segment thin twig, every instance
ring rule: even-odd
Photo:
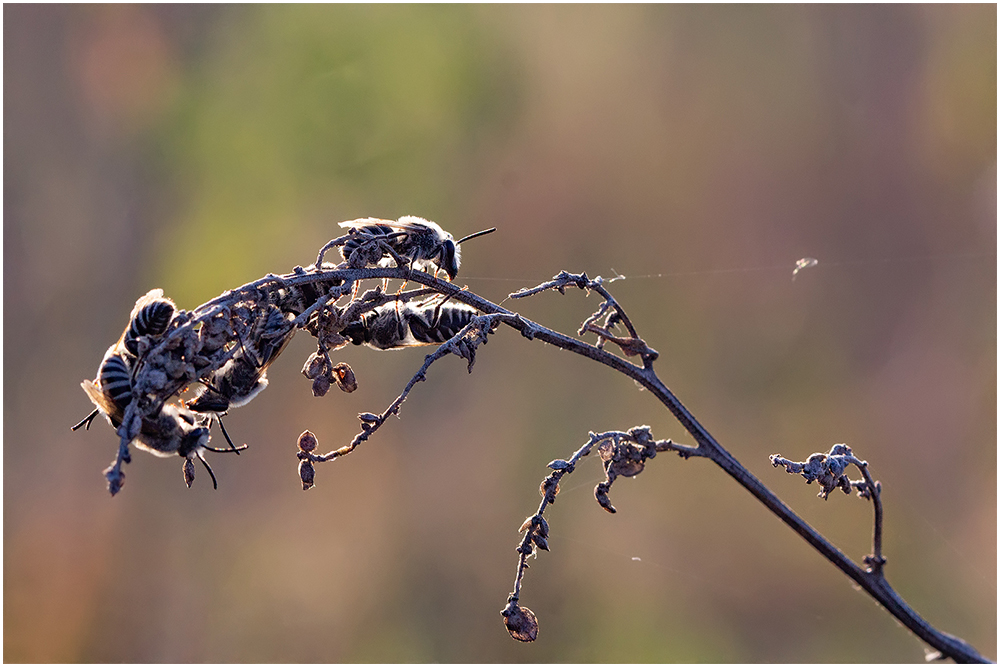
[[[349,444],[325,454],[319,455],[302,452],[298,454],[300,459],[307,458],[314,462],[325,462],[348,454],[365,441],[381,427],[390,416],[398,414],[402,404],[416,384],[426,380],[426,372],[435,361],[449,354],[454,354],[468,358],[469,352],[468,348],[462,350],[460,342],[473,332],[477,331],[484,335],[494,327],[497,321],[503,320],[505,316],[497,314],[474,318],[471,322],[442,344],[433,352],[427,355],[421,368],[413,375],[397,398],[380,414],[366,413],[359,415],[362,425],[362,429]]]

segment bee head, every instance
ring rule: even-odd
[[[187,431],[182,437],[177,452],[181,457],[188,457],[207,446],[210,439],[210,434],[209,429],[203,426],[198,426]]]

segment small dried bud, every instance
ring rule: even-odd
[[[358,386],[354,372],[348,364],[344,362],[340,362],[334,366],[333,371],[334,377],[339,388],[346,393],[350,393],[356,390]]]
[[[325,364],[325,360],[323,356],[317,352],[314,352],[307,360],[301,371],[304,376],[308,379],[316,379],[322,372]]]
[[[300,450],[307,453],[315,450],[318,445],[318,441],[315,435],[307,429],[299,437],[297,443]]]
[[[547,467],[553,470],[561,470],[570,469],[574,466],[567,461],[560,459],[556,459],[549,463]]]
[[[380,416],[368,412],[358,414],[359,420],[363,423],[373,424],[378,422]]]
[[[119,469],[120,470],[115,470],[113,466],[105,470],[105,475],[108,482],[108,489],[111,495],[114,496],[120,491],[124,484],[125,478],[125,473]]]
[[[315,469],[311,461],[307,460],[302,460],[299,464],[299,474],[303,486],[303,490],[308,490],[314,486]]]
[[[328,392],[331,385],[330,379],[326,375],[322,375],[315,378],[312,385],[312,392],[315,397],[322,397]]]
[[[541,550],[549,551],[549,549],[546,538],[535,532],[532,536],[532,540]]]
[[[521,526],[518,531],[519,533],[523,532],[531,527],[535,516],[528,516],[525,520]]]
[[[156,369],[151,369],[146,374],[146,381],[147,385],[151,390],[156,391],[162,390],[166,385],[168,381],[167,375],[163,371]]]
[[[533,641],[537,638],[538,628],[538,624],[534,614],[531,610],[525,607],[521,607],[515,603],[511,603],[508,607],[501,612],[507,630],[513,639],[523,642],[529,642]]]
[[[548,475],[543,481],[539,489],[540,493],[546,500],[549,504],[553,504],[559,492],[559,485],[557,479],[552,475]]]
[[[183,465],[183,472],[185,484],[189,488],[191,487],[195,477],[195,467],[191,458],[185,458]]]
[[[542,538],[547,538],[549,533],[549,527],[547,522],[544,517],[538,516],[537,521],[537,532]]]

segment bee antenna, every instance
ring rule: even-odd
[[[86,426],[86,429],[89,430],[90,426],[94,419],[98,416],[99,412],[96,408],[86,417],[78,423],[70,428],[73,431],[78,431],[81,427]]]
[[[210,475],[213,481],[213,487],[216,491],[218,488],[217,480],[211,467],[206,460],[203,455],[199,450],[196,454],[197,458],[199,459],[206,469]]]
[[[234,452],[238,454],[241,451],[248,449],[248,445],[244,444],[243,446],[231,448],[215,448],[207,445],[203,445],[202,448],[207,451],[210,451],[216,453],[232,453]]]
[[[497,231],[496,227],[484,230],[466,236],[459,240],[454,243],[460,244],[470,239],[488,234]]]

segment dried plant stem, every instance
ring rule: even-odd
[[[880,485],[872,479],[866,462],[862,462],[858,466],[861,471],[871,495],[874,512],[873,547],[871,556],[865,558],[865,562],[870,566],[870,571],[881,575],[886,560],[883,556],[882,549],[883,509],[881,499],[881,492]]]
[[[875,507],[875,527],[872,556],[866,560],[869,569],[861,568],[804,521],[721,446],[659,378],[652,367],[658,356],[639,336],[624,310],[604,287],[602,279],[563,272],[547,283],[512,294],[511,298],[522,298],[553,289],[564,294],[566,286],[597,292],[604,300],[598,310],[585,321],[579,333],[594,333],[599,337],[597,345],[546,328],[456,285],[421,271],[412,270],[382,240],[378,241],[398,265],[392,268],[321,268],[324,252],[343,243],[345,236],[328,243],[319,254],[316,265],[284,276],[270,275],[228,292],[185,315],[186,320],[151,351],[157,353],[189,331],[251,295],[313,284],[324,287],[322,294],[296,322],[295,326],[349,291],[351,284],[370,279],[401,279],[423,284],[432,291],[468,305],[484,313],[429,355],[397,399],[380,415],[361,414],[363,429],[350,444],[323,456],[300,450],[300,458],[312,461],[332,460],[353,450],[397,411],[416,383],[425,379],[426,371],[433,362],[451,352],[467,358],[471,369],[475,348],[498,323],[514,328],[527,338],[540,340],[597,362],[636,381],[667,408],[695,440],[696,446],[664,445],[685,457],[709,458],[913,632],[940,653],[959,662],[987,662],[983,657],[964,641],[934,628],[901,599],[884,578],[882,550],[882,507],[877,483],[873,481],[864,462],[858,462]],[[125,479],[120,466],[129,460],[129,441],[138,434],[141,418],[160,409],[156,402],[139,409],[134,400],[126,409],[120,431],[121,443],[116,461],[106,472],[113,494]],[[187,376],[166,384],[158,394],[161,404],[193,380]],[[371,308],[393,298],[373,289],[356,302]],[[528,635],[534,616],[526,611],[509,622]],[[512,606],[516,606],[526,558],[522,551]],[[226,355],[216,354],[206,372],[216,369],[238,349],[232,346]],[[641,366],[604,349],[605,343],[612,343],[627,357],[639,356]],[[577,461],[599,442],[600,435],[591,435],[591,441],[573,456]],[[622,323],[629,336],[614,336],[610,329]],[[548,498],[543,501],[536,516],[540,519]]]
[[[563,477],[574,472],[579,461],[590,454],[594,448],[605,442],[611,441],[616,445],[623,443],[634,443],[649,446],[649,457],[661,452],[674,451],[684,458],[701,455],[696,448],[675,443],[669,439],[650,442],[648,427],[639,427],[628,432],[616,431],[589,434],[588,442],[581,447],[567,460],[558,459],[549,463],[548,467],[553,471],[543,480],[540,490],[543,497],[535,514],[527,518],[521,528],[524,535],[516,551],[519,556],[513,591],[507,601],[509,611],[518,605],[523,578],[527,567],[527,561],[537,547],[547,551],[548,524],[543,515],[547,506],[554,503],[559,491],[559,485]]]
[[[666,406],[697,443],[696,455],[710,459],[835,566],[848,576],[912,632],[944,656],[963,663],[990,663],[964,640],[934,628],[904,601],[886,581],[881,566],[862,569],[802,519],[723,447],[716,440],[657,376],[652,366],[655,350],[641,354],[645,365],[639,366],[595,346],[554,331],[511,312],[474,294],[421,272],[413,272],[409,279],[434,288],[485,313],[507,315],[503,323],[518,330],[527,338],[540,340],[603,364],[635,380]],[[599,282],[588,280],[585,274],[568,274],[564,272],[549,283],[517,293],[519,298],[551,289],[561,290],[570,285],[597,291],[608,299]],[[881,514],[881,503],[876,511]]]

